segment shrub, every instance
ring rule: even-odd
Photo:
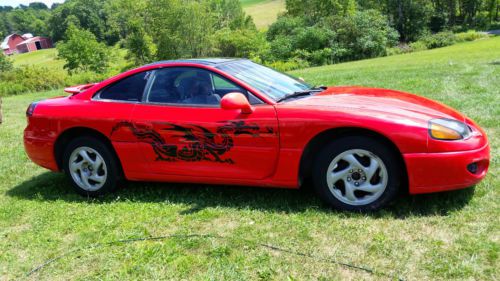
[[[409,47],[411,52],[423,51],[428,49],[426,44],[424,42],[420,41],[418,41],[410,43]]]
[[[67,75],[64,71],[51,70],[47,68],[43,67],[24,66],[22,67],[15,68],[10,71],[0,73],[0,95],[4,96],[11,95],[15,95],[31,91],[39,91],[59,88],[65,85],[65,79]]]
[[[279,71],[285,72],[290,71],[297,69],[306,68],[310,66],[308,62],[300,59],[295,58],[287,61],[278,61],[270,62],[266,63],[266,65]]]
[[[455,34],[456,40],[456,42],[460,42],[473,41],[480,39],[489,37],[489,35],[485,33],[483,33],[477,32],[473,30],[468,30],[470,31]]]
[[[266,49],[268,44],[265,39],[263,34],[255,30],[246,29],[232,30],[228,28],[224,28],[224,29],[217,31],[214,36],[215,41],[216,55],[224,57],[240,57],[249,58],[262,52],[262,50]]]
[[[421,38],[419,41],[423,42],[428,49],[431,49],[443,47],[455,44],[456,43],[456,39],[455,34],[450,31],[443,31],[445,32],[434,33],[436,34],[427,35]]]
[[[64,42],[60,42],[57,46],[58,54],[59,57],[65,59],[67,63],[63,66],[71,73],[78,71],[92,71],[100,73],[104,72],[108,66],[110,52],[105,44],[97,42],[95,35],[89,31],[79,29],[71,24],[66,32],[66,39]]]
[[[4,55],[0,53],[0,73],[3,72],[11,70],[13,66],[12,67],[12,62]]]

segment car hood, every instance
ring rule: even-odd
[[[289,105],[318,107],[323,109],[330,108],[333,110],[347,110],[367,114],[379,112],[385,116],[399,116],[412,119],[428,120],[430,118],[449,118],[458,120],[464,122],[466,117],[452,108],[440,103],[426,98],[411,94],[393,90],[376,88],[360,87],[329,87],[325,91],[310,97],[295,100],[290,102]]]

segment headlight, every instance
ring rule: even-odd
[[[464,139],[470,136],[471,131],[469,127],[464,123],[456,120],[448,119],[433,119],[429,121],[429,133],[434,139],[445,140],[457,140]]]

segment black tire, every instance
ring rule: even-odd
[[[117,158],[114,153],[108,146],[98,139],[90,136],[82,136],[74,139],[68,143],[63,154],[62,162],[64,171],[70,181],[76,192],[83,196],[90,197],[98,197],[110,192],[115,191],[121,178],[121,169]],[[88,190],[79,185],[72,176],[70,170],[70,158],[73,152],[84,147],[91,148],[97,152],[101,156],[106,168],[106,178],[103,182],[102,186],[95,190]]]
[[[401,162],[400,157],[385,143],[374,138],[362,136],[346,136],[333,141],[323,148],[316,157],[313,167],[313,175],[314,187],[316,192],[322,200],[335,209],[346,211],[367,212],[379,210],[388,204],[395,198],[399,191],[402,183],[404,172],[404,167]],[[361,205],[349,204],[340,200],[331,191],[327,181],[327,174],[328,168],[334,159],[343,153],[354,149],[364,150],[374,154],[382,161],[387,171],[387,182],[385,189],[377,199],[370,203]],[[344,195],[345,191],[339,190]],[[363,198],[364,194],[359,197]]]

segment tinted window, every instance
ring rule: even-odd
[[[123,79],[107,87],[99,93],[99,99],[105,99],[127,101],[140,101],[148,78],[148,72],[142,72]]]

